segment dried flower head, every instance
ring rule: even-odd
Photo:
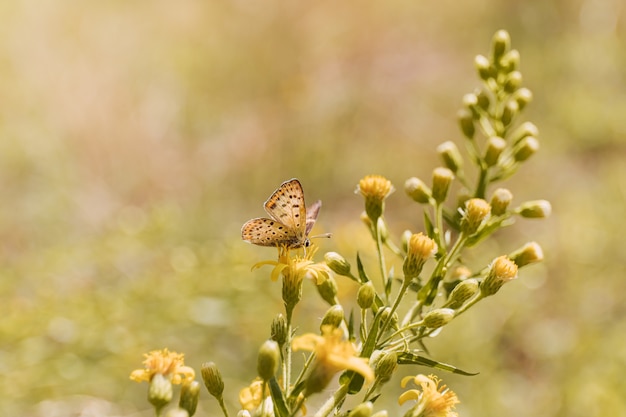
[[[403,264],[403,271],[406,279],[412,279],[418,276],[427,260],[431,258],[437,251],[437,244],[430,238],[422,233],[414,234],[410,237],[407,247],[407,255]]]
[[[480,285],[480,289],[483,296],[489,296],[494,294],[507,282],[517,277],[518,266],[510,259],[505,255],[504,255],[497,258],[491,263],[488,275]]]

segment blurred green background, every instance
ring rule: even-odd
[[[392,0],[387,2],[130,1],[89,2],[24,1],[0,2],[0,198],[0,409],[0,415],[152,415],[145,398],[147,386],[129,381],[130,370],[140,367],[143,352],[164,347],[186,353],[186,363],[196,368],[209,359],[218,363],[226,380],[227,400],[234,413],[238,391],[255,376],[256,350],[268,335],[271,318],[282,309],[279,283],[269,282],[269,268],[250,272],[252,263],[274,257],[274,250],[247,245],[239,239],[242,222],[263,214],[262,203],[283,180],[299,177],[309,200],[324,200],[318,229],[333,232],[335,238],[321,242],[322,252],[336,249],[354,261],[355,250],[371,254],[372,246],[359,222],[362,200],[352,192],[363,174],[385,174],[399,189],[389,200],[387,217],[394,234],[421,225],[421,213],[402,193],[403,180],[413,175],[427,180],[437,161],[434,147],[448,139],[461,144],[455,116],[463,96],[479,84],[472,65],[475,54],[487,54],[490,38],[497,29],[507,29],[522,57],[522,72],[535,97],[524,116],[539,126],[542,149],[505,186],[513,191],[516,203],[546,197],[554,206],[549,220],[520,222],[500,234],[475,255],[487,261],[534,239],[543,246],[547,262],[521,270],[521,278],[455,321],[429,345],[435,358],[481,374],[472,378],[438,373],[459,396],[462,416],[613,416],[626,414],[626,307],[625,250],[626,148],[626,9],[620,0],[428,2]],[[296,318],[321,317],[326,307],[306,282],[304,303],[296,309]],[[390,396],[379,405],[399,415],[396,398],[400,376],[429,372],[426,368],[406,367],[389,385]],[[219,415],[218,404],[203,391],[199,415]],[[355,286],[338,276],[342,300],[353,300]],[[300,321],[300,331],[314,330],[319,323]]]

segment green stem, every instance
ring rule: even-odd
[[[383,285],[383,288],[387,289],[387,283],[388,279],[386,271],[384,254],[383,249],[383,245],[380,230],[379,223],[383,219],[379,218],[375,225],[376,241],[376,246],[378,254],[379,264]],[[386,298],[388,298],[387,291],[385,291]]]
[[[344,400],[349,390],[349,381],[348,383],[341,385],[337,391],[326,401],[314,416],[315,417],[326,417],[331,414],[333,410],[340,402]]]
[[[409,287],[411,282],[410,280],[404,279],[402,286],[395,299],[388,316],[383,325],[380,329],[377,337],[377,341],[389,326],[393,318],[393,315],[397,309],[402,299]]]
[[[290,382],[291,378],[292,356],[292,318],[293,308],[286,308],[287,324],[287,331],[285,343],[285,355],[283,363],[283,378],[285,397],[288,398],[290,394],[290,389],[291,385]]]
[[[223,398],[224,397],[220,397],[218,400],[218,402],[220,406],[225,417],[229,417],[228,411],[224,403]]]

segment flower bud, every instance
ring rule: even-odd
[[[490,213],[490,206],[485,200],[477,198],[472,198],[465,203],[465,208],[463,217],[461,221],[461,231],[467,235],[472,235],[477,232],[484,222],[488,217]]]
[[[338,291],[337,283],[333,277],[329,275],[325,280],[316,285],[316,287],[322,299],[332,306],[338,303],[337,295]]]
[[[357,192],[361,193],[365,199],[365,210],[368,216],[372,221],[376,221],[382,214],[384,210],[384,201],[394,190],[391,182],[384,177],[379,175],[369,175],[361,179],[357,187]]]
[[[474,64],[478,72],[480,78],[485,81],[489,79],[494,77],[494,73],[489,61],[485,56],[481,55],[477,55],[474,60]]]
[[[457,309],[461,307],[465,302],[471,298],[478,292],[479,288],[478,281],[475,279],[467,279],[460,282],[452,291],[446,304],[449,308],[453,309]]]
[[[281,348],[285,344],[287,337],[287,327],[286,320],[283,314],[278,314],[273,320],[271,326],[271,340],[275,340]]]
[[[434,199],[439,203],[443,202],[446,198],[452,181],[454,178],[454,174],[451,170],[447,168],[440,167],[433,170],[433,175],[432,194]]]
[[[492,39],[491,51],[494,62],[499,62],[506,52],[510,50],[511,39],[509,33],[505,30],[498,30],[494,35]]]
[[[377,315],[380,314],[380,321],[381,325],[387,321],[391,312],[391,308],[389,307],[385,307],[378,311]],[[395,327],[397,324],[398,318],[397,313],[394,312],[391,319],[391,327]]]
[[[503,255],[495,259],[490,266],[489,272],[487,276],[480,285],[481,294],[486,297],[497,293],[502,286],[507,282],[517,277],[518,266],[505,255]]]
[[[326,263],[331,270],[339,275],[346,276],[350,276],[351,267],[347,260],[337,252],[328,252],[324,255],[324,259]]]
[[[217,399],[221,399],[223,394],[224,388],[224,383],[221,374],[219,370],[214,362],[208,362],[201,365],[201,374],[205,385],[209,393]]]
[[[269,381],[275,374],[278,368],[280,357],[280,352],[278,344],[271,340],[266,340],[261,347],[259,351],[257,363],[257,371],[260,378],[264,381]]]
[[[504,90],[509,93],[512,93],[516,91],[521,87],[522,83],[522,76],[521,72],[517,71],[511,71],[507,76],[504,83]]]
[[[520,65],[520,55],[519,51],[515,50],[511,50],[505,54],[502,58],[499,63],[499,67],[501,68],[504,73],[509,73],[514,71],[518,69]]]
[[[524,122],[512,132],[511,136],[511,140],[513,144],[517,144],[523,139],[530,136],[532,137],[536,137],[539,135],[539,131],[537,127],[531,122]]]
[[[332,326],[332,328],[338,328],[344,320],[344,313],[343,309],[341,305],[337,304],[329,308],[323,317],[320,326],[320,330],[326,326]]]
[[[195,381],[191,381],[182,384],[179,403],[179,407],[187,412],[189,417],[193,416],[196,411],[200,390],[200,386],[199,382]]]
[[[404,281],[414,279],[419,275],[426,261],[433,256],[437,251],[437,245],[434,240],[431,239],[422,233],[412,235],[409,241],[406,257],[403,264]]]
[[[432,329],[436,329],[442,327],[448,323],[454,318],[455,312],[453,309],[447,308],[440,308],[431,311],[424,316],[423,321],[425,326]]]
[[[370,417],[372,413],[373,409],[373,405],[372,402],[368,401],[358,405],[348,413],[348,417]]]
[[[489,110],[490,104],[490,98],[487,93],[483,90],[480,90],[476,93],[477,97],[477,104],[482,110],[486,112]]]
[[[389,417],[388,412],[385,410],[381,410],[371,415],[371,417]]]
[[[471,140],[474,136],[475,132],[475,127],[472,112],[466,109],[462,109],[458,111],[457,116],[461,130],[465,137]]]
[[[529,242],[519,249],[507,256],[520,268],[529,264],[539,262],[544,259],[543,252],[541,246],[535,242]]]
[[[148,394],[148,400],[157,410],[161,409],[168,404],[172,399],[173,393],[171,380],[162,374],[158,373],[151,378]]]
[[[529,89],[525,88],[518,88],[513,95],[513,99],[517,102],[520,112],[521,111],[531,102],[533,97],[532,93]]]
[[[544,218],[548,217],[551,213],[551,205],[548,201],[544,200],[535,200],[533,201],[529,201],[524,203],[519,207],[515,211],[523,217],[528,218]]]
[[[361,285],[357,293],[357,303],[361,309],[367,309],[371,307],[374,301],[376,293],[374,286],[371,282],[364,283],[366,284]]]
[[[431,195],[431,191],[422,181],[415,177],[407,179],[404,186],[406,194],[410,197],[415,201],[421,204],[426,204],[429,202]]]
[[[507,189],[499,188],[494,191],[490,202],[491,208],[491,215],[497,216],[505,214],[509,205],[512,200],[513,196],[511,192]]]
[[[480,118],[480,114],[478,110],[478,99],[477,95],[473,93],[470,93],[463,96],[462,102],[464,107],[468,109],[471,113],[474,120],[478,120]]]
[[[505,126],[510,125],[513,120],[519,112],[519,108],[517,102],[513,100],[509,100],[505,105],[502,111],[502,115],[501,115],[500,119]]]
[[[503,138],[499,137],[490,137],[487,142],[487,146],[484,158],[487,166],[492,166],[496,165],[500,156],[506,147],[506,142]]]
[[[463,164],[462,156],[454,142],[450,141],[446,141],[437,147],[437,152],[438,152],[447,168],[451,170],[453,173],[457,173],[462,168]]]
[[[539,143],[537,139],[531,136],[527,136],[518,143],[515,148],[513,157],[516,161],[521,162],[526,160],[539,150]]]
[[[372,364],[373,366],[376,379],[381,383],[385,383],[389,381],[396,370],[398,366],[397,359],[397,353],[393,351],[383,351],[376,359],[375,363]]]

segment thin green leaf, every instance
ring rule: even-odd
[[[398,355],[398,364],[404,365],[406,364],[419,365],[442,370],[457,374],[468,376],[474,376],[478,374],[464,371],[454,366],[447,364],[423,357],[419,355],[409,352],[404,352],[399,354]]]
[[[283,393],[275,377],[272,377],[269,382],[270,391],[272,399],[274,406],[274,411],[277,417],[289,417],[290,413],[288,409],[284,398]]]

